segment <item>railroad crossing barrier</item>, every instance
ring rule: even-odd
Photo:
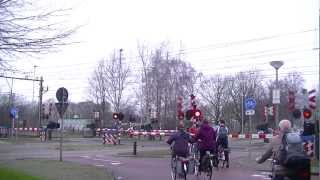
[[[1,127],[0,130],[0,137],[4,138],[2,137],[8,137],[9,133],[9,128]]]

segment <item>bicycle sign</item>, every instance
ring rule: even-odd
[[[256,101],[252,98],[249,98],[245,99],[245,109],[248,110],[254,110],[256,106]]]

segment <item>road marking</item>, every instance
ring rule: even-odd
[[[122,163],[119,161],[113,161],[109,164],[114,165],[120,165]]]
[[[97,164],[94,166],[100,167],[104,167],[104,165]]]
[[[257,177],[261,178],[265,180],[270,180],[271,178],[265,175],[258,174],[254,174],[250,176]]]
[[[103,158],[105,156],[101,155],[95,155],[96,158]]]
[[[88,156],[80,156],[81,158],[90,159],[96,161],[110,162],[111,165],[118,165],[123,164],[119,161],[115,161],[106,159],[95,158],[91,158]]]
[[[260,172],[260,174],[265,175],[270,175],[272,173],[270,172],[266,172],[262,171],[264,172]]]
[[[119,176],[117,178],[118,180],[123,179],[125,179],[123,177]]]
[[[94,158],[91,160],[99,161],[110,162],[111,161],[112,163],[112,160],[108,160],[102,159]]]
[[[79,156],[82,158],[87,158],[87,159],[91,157],[87,156]]]

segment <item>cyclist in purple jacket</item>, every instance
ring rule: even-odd
[[[198,132],[195,137],[195,141],[198,141],[199,145],[200,156],[200,160],[202,159],[206,152],[206,151],[210,151],[210,153],[216,155],[216,149],[217,151],[216,144],[216,131],[210,126],[208,121],[206,120],[204,120]],[[199,168],[201,172],[201,162]]]

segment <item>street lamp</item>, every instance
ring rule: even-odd
[[[280,67],[284,64],[283,61],[272,61],[271,60],[270,65],[275,68],[276,72],[276,87],[273,91],[273,104],[275,104],[275,127],[277,127],[279,120],[279,111],[280,97],[280,93],[278,79],[278,71]]]

